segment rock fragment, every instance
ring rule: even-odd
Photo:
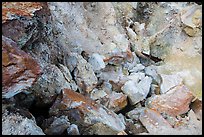
[[[2,115],[2,135],[45,135],[40,127],[37,126],[35,120],[29,119],[28,118],[23,116],[18,113],[8,112],[6,109]]]
[[[2,94],[3,92],[3,98],[9,98],[17,94],[22,91],[27,89],[32,86],[32,84],[36,81],[38,77],[41,73],[41,69],[36,60],[35,60],[29,55],[23,51],[19,49],[18,48],[16,43],[10,39],[3,36],[2,37],[2,61],[3,79],[2,83],[3,89]]]
[[[136,83],[135,81],[131,80],[127,81],[123,86],[121,89],[122,89],[123,93],[127,95],[130,101],[131,105],[133,105],[144,99],[145,99],[149,92],[151,83],[152,82],[152,78],[147,76],[144,77],[146,78],[143,78],[140,82]]]
[[[176,75],[172,75],[160,74],[162,81],[160,88],[160,93],[163,94],[167,92],[169,92],[167,91],[174,87],[178,85],[182,84],[183,80],[180,76],[175,74]]]
[[[75,124],[71,124],[67,129],[67,134],[70,135],[80,135],[80,133],[77,125]]]
[[[103,57],[97,53],[96,53],[92,54],[93,55],[89,58],[88,62],[92,65],[94,71],[100,70],[104,68],[105,68],[105,64],[103,60]]]
[[[68,115],[70,120],[72,119],[73,121],[78,123],[79,124],[81,129],[85,130],[89,130],[91,133],[94,132],[93,134],[100,134],[106,130],[107,130],[106,134],[116,134],[119,132],[123,131],[125,128],[124,124],[114,112],[109,110],[105,107],[98,104],[94,101],[89,98],[82,95],[78,93],[68,89],[64,89],[62,92],[62,96],[60,100],[60,96],[51,108],[50,111],[50,115],[57,115],[61,114]],[[99,126],[105,130],[100,131],[100,133],[98,132]],[[86,128],[89,126],[93,126],[88,129]]]
[[[46,130],[45,128],[44,133],[46,133],[46,135],[62,135],[62,134],[70,125],[69,121],[67,117],[68,116],[63,116],[63,115],[58,118],[56,116],[53,120],[53,122],[49,124],[49,127],[47,124]]]
[[[148,99],[147,104],[148,107],[152,109],[155,109],[161,113],[165,113],[170,115],[171,116],[175,116],[186,113],[189,109],[189,106],[194,97],[190,90],[184,85],[179,85],[170,90],[165,94],[152,96],[152,97]]]

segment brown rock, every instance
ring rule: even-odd
[[[160,113],[164,113],[168,114],[172,116],[175,116],[186,113],[189,109],[189,105],[194,97],[190,90],[184,85],[180,85],[170,90],[165,94],[159,95],[154,96],[150,98],[147,104],[148,104],[148,107],[159,111]]]
[[[70,122],[77,122],[79,126],[82,130],[86,130],[88,126],[88,132],[89,130],[91,134],[97,134],[102,133],[97,130],[96,131],[97,126],[92,126],[96,124],[103,125],[102,127],[108,131],[110,132],[106,134],[116,134],[119,132],[124,130],[125,128],[124,124],[122,122],[116,114],[112,111],[111,111],[97,103],[89,98],[82,95],[81,94],[68,89],[64,89],[62,92],[62,98],[58,97],[58,98],[50,110],[50,115],[57,115],[63,113],[65,114],[63,115],[68,115],[70,120],[73,120]]]
[[[19,49],[18,48],[15,42],[10,39],[3,36],[2,37],[2,61],[3,79],[2,83],[3,87],[3,97],[8,98],[9,98],[20,92],[24,89],[26,89],[32,85],[37,79],[39,75],[41,72],[40,68],[37,62],[29,55],[23,51]]]
[[[141,122],[143,124],[150,134],[170,134],[166,131],[168,130],[171,134],[171,131],[173,131],[173,129],[169,123],[164,119],[160,113],[155,110],[149,109],[148,108],[144,110],[141,114],[139,119]]]
[[[111,95],[110,93],[109,100],[110,98],[109,102],[110,100],[108,107],[109,108],[115,112],[117,112],[122,109],[127,105],[127,95],[125,95],[122,93],[111,92],[113,93]]]
[[[22,16],[30,17],[34,16],[34,12],[41,9],[42,7],[42,3],[38,2],[2,2],[2,23],[4,23],[8,21],[8,20],[12,20],[13,19],[13,15]]]

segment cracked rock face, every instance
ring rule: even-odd
[[[2,60],[3,80],[2,82],[3,86],[3,97],[8,98],[9,98],[24,90],[28,89],[37,79],[41,72],[40,66],[38,64],[31,56],[18,48],[16,43],[10,39],[3,36],[2,37]]]

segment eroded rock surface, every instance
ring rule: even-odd
[[[15,95],[24,90],[28,89],[37,79],[41,73],[41,71],[40,67],[35,59],[34,59],[28,54],[18,48],[16,43],[10,39],[3,36],[2,37],[2,63],[3,79],[2,83],[3,89],[3,97],[8,98],[9,98]]]

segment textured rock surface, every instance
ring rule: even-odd
[[[160,93],[163,94],[167,92],[172,88],[183,83],[181,82],[183,81],[181,77],[178,75],[169,75],[161,74],[160,77],[161,75],[162,82],[160,88]]]
[[[187,112],[189,109],[189,105],[194,97],[193,96],[192,92],[184,85],[179,85],[172,89],[168,92],[166,94],[158,95],[155,96],[151,98],[149,98],[148,105],[149,108],[155,109],[162,113],[166,113],[172,116],[176,116]]]
[[[92,65],[94,71],[95,70],[99,70],[105,68],[105,64],[103,60],[103,57],[96,53],[92,54],[93,55],[89,58],[88,62]]]
[[[68,127],[70,128],[67,128],[67,134],[70,135],[80,135],[78,127],[76,124],[72,124]]]
[[[147,76],[146,77],[141,80],[141,81],[137,83],[132,80],[133,81],[127,81],[122,88],[121,88],[125,95],[126,94],[130,100],[130,103],[133,105],[144,99],[145,99],[148,94],[150,89],[150,85],[152,81],[152,78],[151,78]]]
[[[2,118],[2,135],[45,135],[40,127],[37,126],[35,120],[26,118],[19,114],[20,113],[16,113],[8,112],[6,109],[3,113]]]
[[[15,42],[10,39],[3,36],[2,37],[2,61],[3,79],[2,83],[3,89],[3,97],[8,98],[9,98],[24,90],[28,89],[37,79],[39,75],[41,72],[40,66],[38,64],[32,57],[23,51],[19,49],[18,48]]]
[[[96,86],[97,82],[97,77],[95,75],[91,65],[80,55],[75,54],[77,55],[73,57],[77,58],[75,59],[77,60],[75,69],[74,70],[74,78],[81,91],[82,92],[86,92],[88,93]]]
[[[58,118],[54,118],[53,122],[48,126],[47,124],[45,131],[44,129],[44,131],[46,135],[61,135],[70,125],[69,121],[67,117],[68,116],[61,116]]]
[[[35,93],[34,94],[36,95],[37,105],[49,104],[53,102],[58,94],[60,93],[63,88],[67,88],[71,89],[76,90],[75,84],[71,83],[71,79],[67,79],[67,77],[65,77],[58,67],[54,65],[46,64],[48,65],[43,68],[43,73],[36,82],[33,86],[32,89]]]
[[[56,115],[60,113],[61,112],[71,116],[72,119],[79,124],[84,128],[88,126],[89,125],[90,126],[94,124],[99,124],[101,125],[110,132],[106,133],[112,134],[110,133],[115,134],[119,132],[124,130],[125,128],[124,124],[123,124],[115,113],[100,105],[95,102],[89,98],[85,97],[82,95],[78,93],[68,89],[64,89],[62,93],[62,99],[57,100],[50,110],[50,115]],[[91,130],[96,134],[98,133],[94,131],[97,126],[92,127],[94,128],[88,129]]]

